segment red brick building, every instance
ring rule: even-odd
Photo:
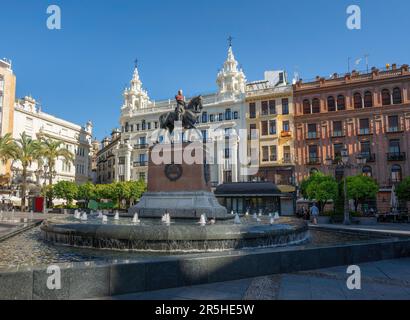
[[[362,169],[348,169],[346,175],[355,175],[360,170],[365,174],[374,177],[380,186],[377,205],[380,212],[389,211],[391,187],[410,174],[410,74],[408,64],[400,67],[394,65],[383,70],[372,68],[371,72],[360,73],[355,71],[343,76],[335,74],[329,79],[317,77],[315,81],[305,83],[301,80],[294,85],[295,119],[296,135],[295,147],[296,155],[296,178],[299,183],[312,172],[317,170],[330,174],[335,174],[334,169],[326,165],[325,161],[328,157],[335,159],[340,153],[343,148],[347,148],[351,162],[356,162],[356,157],[360,155],[366,157],[367,163]]]

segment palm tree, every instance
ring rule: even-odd
[[[42,138],[41,141],[41,156],[45,159],[48,166],[49,173],[48,178],[49,176],[49,185],[53,185],[53,174],[52,174],[55,170],[56,161],[60,158],[69,163],[74,163],[74,154],[65,147],[63,141],[57,140]]]
[[[16,146],[12,137],[10,133],[8,133],[2,137],[0,137],[0,159],[6,162],[8,160],[12,158],[15,150]]]
[[[21,164],[22,168],[22,173],[21,196],[21,209],[24,213],[25,209],[26,199],[27,179],[28,169],[32,164],[33,162],[38,160],[41,156],[41,146],[38,140],[34,140],[25,133],[20,134],[20,138],[15,141],[16,145],[12,153],[12,157]]]

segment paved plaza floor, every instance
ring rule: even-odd
[[[346,272],[348,266],[337,267],[289,274],[276,275],[258,278],[240,280],[195,286],[132,294],[107,298],[115,300],[410,300],[410,258],[405,259],[389,260],[371,263],[361,264],[362,287],[361,290],[349,290],[347,286],[347,280],[349,276]]]

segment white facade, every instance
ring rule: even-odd
[[[215,148],[214,156],[222,165],[211,165],[211,181],[215,185],[227,180],[237,182],[242,180],[238,164],[238,141],[232,133],[246,128],[245,107],[245,101],[246,79],[244,73],[238,69],[238,63],[235,59],[231,47],[229,47],[227,59],[217,77],[218,92],[214,94],[203,96],[204,107],[203,112],[199,117],[197,128],[202,131],[207,130],[207,134],[202,134],[206,140],[219,141],[219,146],[224,145],[226,135],[231,136],[231,146],[227,148],[221,147]],[[124,104],[121,109],[121,120],[122,134],[121,143],[115,152],[117,159],[118,167],[116,174],[116,181],[147,179],[148,157],[148,144],[155,130],[158,130],[160,115],[175,110],[176,104],[174,99],[157,102],[150,100],[146,91],[142,89],[142,84],[136,68],[130,86],[124,93]],[[229,152],[229,157],[237,161],[225,159],[225,152]]]
[[[47,138],[56,139],[63,141],[67,149],[73,153],[75,157],[74,163],[68,163],[61,159],[57,159],[55,169],[56,175],[53,179],[54,183],[61,181],[70,181],[80,183],[84,183],[90,180],[91,174],[91,163],[92,131],[92,123],[88,122],[84,128],[80,126],[43,112],[38,108],[35,100],[30,97],[26,97],[16,102],[14,112],[14,120],[13,137],[18,140],[20,135],[24,132],[33,139],[37,139],[41,134]],[[35,175],[37,169],[37,164],[33,163],[29,170],[29,180],[43,183],[43,178]],[[17,162],[12,165],[17,168],[21,168],[20,164]]]

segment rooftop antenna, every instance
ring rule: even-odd
[[[369,73],[369,59],[368,59],[370,55],[366,53],[364,56],[365,57],[366,67],[367,73]]]

